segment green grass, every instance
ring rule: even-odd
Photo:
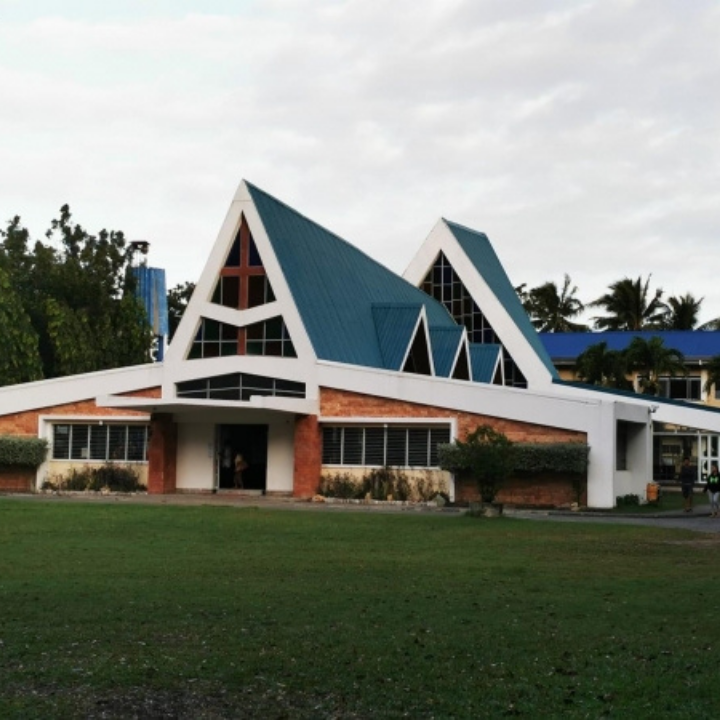
[[[591,717],[712,717],[717,703],[717,656],[720,645],[720,570],[717,537],[670,530],[433,515],[261,510],[251,508],[93,505],[0,499],[0,717],[364,718]]]
[[[685,500],[679,491],[670,491],[665,489],[661,491],[658,501],[654,503],[647,503],[640,505],[620,505],[609,511],[614,514],[618,513],[625,514],[655,514],[659,512],[672,511],[683,511]],[[695,492],[693,504],[695,510],[703,509],[707,510],[709,507],[709,503],[706,492]]]

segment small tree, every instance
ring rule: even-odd
[[[439,446],[439,465],[442,469],[450,472],[467,474],[476,482],[483,502],[493,502],[499,489],[513,470],[514,462],[514,444],[502,433],[495,430],[490,425],[480,425],[463,440]]]

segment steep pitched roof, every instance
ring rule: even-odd
[[[686,361],[704,360],[720,354],[720,331],[606,331],[604,332],[555,333],[540,333],[539,337],[551,358],[557,362],[574,362],[576,358],[592,345],[605,342],[610,350],[624,350],[632,341],[637,336],[647,340],[655,336],[662,339],[665,347],[679,350],[685,357]]]
[[[452,327],[435,327],[431,326],[429,330],[431,341],[434,365],[436,374],[443,377],[449,377],[454,367],[454,362],[458,352],[458,347],[464,336],[464,328],[459,325]]]
[[[486,344],[470,343],[470,359],[472,370],[472,378],[476,382],[492,383],[501,350],[501,346],[496,344]]]
[[[556,370],[546,350],[522,305],[512,285],[489,240],[485,234],[444,219],[445,223],[450,230],[477,271],[485,281],[541,361],[553,377],[557,376]]]
[[[455,327],[455,323],[442,305],[347,242],[251,184],[246,184],[269,238],[317,357],[321,359],[371,367],[386,368],[386,360],[379,340],[372,305],[393,304],[424,306],[429,326]]]
[[[385,367],[389,369],[399,370],[406,355],[408,347],[412,339],[422,307],[420,304],[385,303],[385,304],[372,304],[372,312],[377,332],[378,340]]]

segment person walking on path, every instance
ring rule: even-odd
[[[681,488],[682,494],[685,500],[685,512],[693,512],[693,493],[694,485],[697,475],[696,470],[691,466],[689,457],[685,457],[681,468],[679,477],[681,484]]]
[[[707,491],[710,503],[711,517],[720,517],[720,474],[717,463],[713,462],[711,465],[711,471],[707,478]]]

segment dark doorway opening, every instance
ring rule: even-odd
[[[226,424],[218,426],[218,439],[220,463],[219,468],[218,489],[232,489],[236,488],[235,477],[235,458],[239,453],[248,466],[242,471],[242,489],[265,491],[266,487],[268,436],[268,425],[252,425]],[[227,458],[232,458],[232,463],[228,464]]]

